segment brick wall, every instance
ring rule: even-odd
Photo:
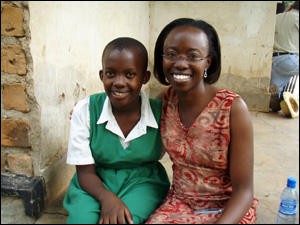
[[[30,139],[31,125],[31,114],[33,110],[33,100],[31,92],[33,88],[29,81],[28,75],[32,66],[29,47],[30,35],[28,24],[29,13],[28,10],[28,2],[14,1],[1,1],[1,173],[6,172],[30,176],[34,176],[33,163],[33,152]]]

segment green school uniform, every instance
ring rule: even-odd
[[[139,224],[144,223],[148,218],[159,206],[165,197],[169,189],[170,183],[166,172],[162,165],[158,162],[161,154],[161,146],[160,123],[162,105],[162,101],[157,99],[149,99],[153,113],[159,127],[159,129],[147,127],[147,133],[133,140],[127,148],[123,149],[118,136],[105,128],[107,122],[100,124],[96,124],[101,114],[106,95],[105,93],[101,93],[90,96],[90,146],[95,163],[95,170],[106,188],[116,194],[126,205],[132,214],[134,223]],[[77,177],[77,172],[70,181],[69,188],[64,200],[63,204],[65,208],[69,213],[67,223],[82,223],[97,224],[99,220],[101,211],[101,204],[97,200],[81,189]]]

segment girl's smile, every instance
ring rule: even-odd
[[[128,97],[129,92],[124,92],[112,91],[112,93],[114,97],[114,98],[118,99],[122,99],[126,97],[127,95]]]

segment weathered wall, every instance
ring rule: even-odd
[[[222,48],[222,75],[217,85],[238,92],[246,101],[250,109],[266,111],[269,101],[269,85],[274,34],[276,2],[188,2],[168,2],[162,1],[136,2],[38,2],[1,1],[1,121],[1,172],[45,177],[48,201],[54,200],[67,186],[75,168],[65,164],[70,125],[69,114],[76,102],[88,95],[104,90],[98,75],[101,65],[102,52],[106,44],[113,39],[122,36],[130,36],[139,40],[147,47],[150,57],[149,68],[152,72],[154,46],[158,34],[165,25],[174,19],[181,17],[187,17],[203,19],[212,24],[219,34]],[[152,95],[162,87],[152,75],[150,84],[144,87]],[[6,24],[2,23],[6,18]]]
[[[40,148],[40,134],[41,130],[40,123],[40,109],[34,94],[33,69],[33,64],[29,45],[30,43],[29,15],[28,2],[1,1],[1,187],[2,189],[2,175],[9,174],[13,176],[16,174],[31,177],[41,175],[35,171],[39,168]],[[12,183],[10,192],[14,196],[4,196],[1,190],[1,223],[33,223],[35,219],[25,215],[24,204],[24,198],[14,197],[21,191],[17,189],[15,183]],[[35,198],[34,202],[39,202]]]
[[[134,37],[139,40],[148,48],[149,44],[149,17],[144,15],[149,15],[149,2],[37,2],[1,1],[1,158],[1,172],[31,176],[42,176],[46,181],[48,203],[55,199],[68,185],[70,179],[74,172],[74,166],[66,166],[66,155],[70,125],[69,114],[75,103],[86,96],[100,91],[104,91],[98,73],[102,66],[101,61],[102,52],[106,44],[113,39],[122,36]],[[148,88],[147,84],[144,89]]]
[[[227,1],[150,1],[150,30],[149,34],[150,40],[150,64],[153,65],[153,51],[157,37],[164,26],[174,19],[185,17],[204,20],[212,25],[216,30],[220,38],[222,59],[222,69],[220,79],[216,85],[221,88],[226,88],[242,95],[247,104],[249,109],[264,111],[269,111],[269,86],[271,71],[272,53],[274,38],[276,1],[237,1],[233,2]],[[162,86],[156,80],[151,79],[151,88],[159,90]]]
[[[1,171],[8,171],[13,173],[31,176],[33,175],[32,158],[37,153],[33,151],[34,145],[30,139],[34,139],[34,136],[39,136],[39,130],[32,131],[31,125],[38,125],[39,109],[32,91],[33,87],[31,82],[32,74],[32,60],[29,49],[30,33],[28,27],[28,23],[29,13],[27,9],[27,4],[21,5],[15,5],[11,3],[4,4],[1,0]]]
[[[41,110],[41,156],[39,160],[40,167],[38,168],[44,175],[49,176],[50,195],[58,193],[57,187],[62,187],[57,183],[64,182],[73,171],[66,176],[61,176],[62,171],[66,174],[65,157],[67,149],[70,125],[69,114],[75,103],[86,96],[100,91],[104,91],[98,73],[102,66],[101,61],[102,52],[106,44],[113,39],[122,36],[134,37],[142,42],[148,48],[149,17],[149,6],[149,2],[29,2],[31,39],[31,51],[34,64],[34,91]],[[52,166],[55,161],[56,166]]]

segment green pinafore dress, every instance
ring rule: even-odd
[[[116,194],[126,205],[132,214],[134,223],[139,224],[144,223],[153,212],[158,208],[168,192],[170,184],[167,174],[164,168],[158,161],[161,154],[161,146],[160,123],[162,103],[159,99],[149,99],[153,113],[159,127],[159,129],[147,127],[147,133],[132,141],[126,149],[123,149],[118,136],[111,132],[105,128],[107,122],[102,124],[96,124],[101,114],[106,97],[105,93],[90,95],[90,146],[95,163],[95,169],[97,174],[107,189]],[[97,224],[99,220],[101,212],[101,204],[97,200],[81,189],[77,177],[77,172],[70,181],[69,188],[63,203],[64,207],[69,213],[67,223],[80,223]]]

